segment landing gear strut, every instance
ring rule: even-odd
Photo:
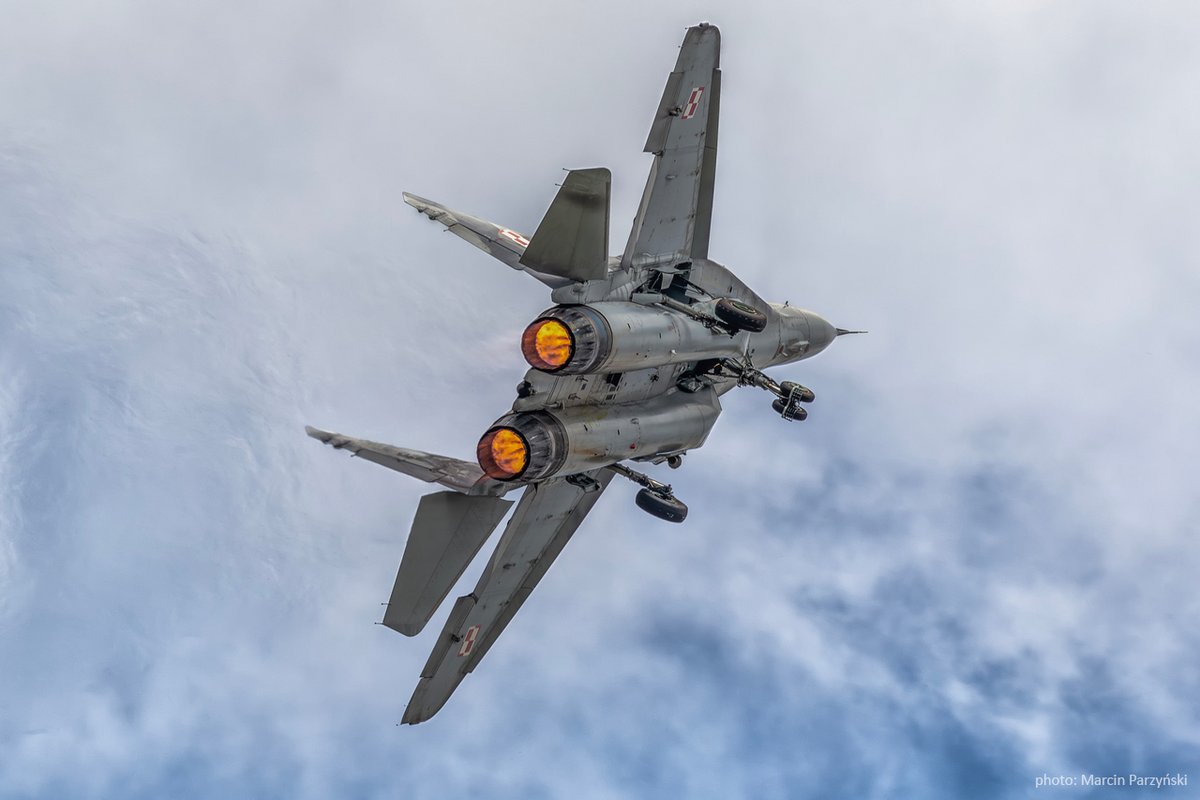
[[[717,367],[737,377],[739,385],[749,385],[756,386],[774,394],[777,399],[773,401],[772,407],[784,420],[791,421],[803,420],[807,418],[807,410],[800,404],[813,402],[815,394],[808,388],[792,381],[776,382],[759,370],[730,358],[722,358]]]
[[[687,506],[673,495],[671,486],[657,481],[642,473],[637,472],[619,464],[613,464],[606,468],[644,487],[636,496],[635,501],[638,507],[654,516],[667,521],[677,523],[683,522],[688,512]]]

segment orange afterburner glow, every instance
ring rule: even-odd
[[[485,474],[494,479],[501,480],[514,479],[524,472],[528,464],[529,451],[525,440],[516,430],[506,427],[499,427],[488,431],[481,439],[477,447],[477,455],[478,461]]]
[[[567,327],[558,319],[539,319],[527,327],[522,338],[522,352],[529,364],[538,369],[551,372],[562,368],[570,361],[574,350],[573,338]]]

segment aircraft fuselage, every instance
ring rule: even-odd
[[[559,304],[543,312],[527,329],[520,346],[532,367],[521,384],[511,412],[496,420],[481,439],[476,454],[485,473],[498,480],[525,483],[595,469],[628,460],[659,461],[702,446],[721,412],[718,396],[738,385],[738,378],[718,366],[721,359],[732,359],[758,369],[810,358],[828,347],[838,330],[816,313],[782,304],[768,304],[724,266],[706,259],[690,262],[673,271],[656,272],[650,281],[635,285],[619,267],[596,286],[577,284],[573,293],[554,291]],[[733,331],[703,321],[718,299],[729,297],[756,308],[767,317],[762,331]],[[687,308],[695,317],[661,305],[666,301]],[[506,442],[512,446],[512,458],[505,455]],[[590,296],[606,298],[587,302]]]

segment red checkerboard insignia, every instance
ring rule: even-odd
[[[689,119],[696,113],[705,87],[699,86],[692,89],[688,99],[684,106],[680,115],[680,119]]]
[[[508,239],[523,247],[528,247],[530,240],[518,233],[510,229],[504,228],[499,230],[499,235]]]
[[[468,656],[473,649],[480,629],[480,625],[474,625],[467,629],[462,641],[458,654],[461,657]]]

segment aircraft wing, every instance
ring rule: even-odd
[[[597,500],[614,475],[610,470],[596,470],[582,475],[553,478],[527,487],[488,565],[472,593],[458,598],[426,664],[402,719],[403,723],[416,724],[429,719],[442,707],[466,675],[475,668],[540,580]]]
[[[721,34],[715,26],[702,24],[688,30],[678,56],[675,69],[669,76],[644,149],[654,155],[654,161],[621,264],[623,268],[637,265],[640,261],[675,256],[682,260],[707,258],[716,164],[720,85],[719,55]]]

